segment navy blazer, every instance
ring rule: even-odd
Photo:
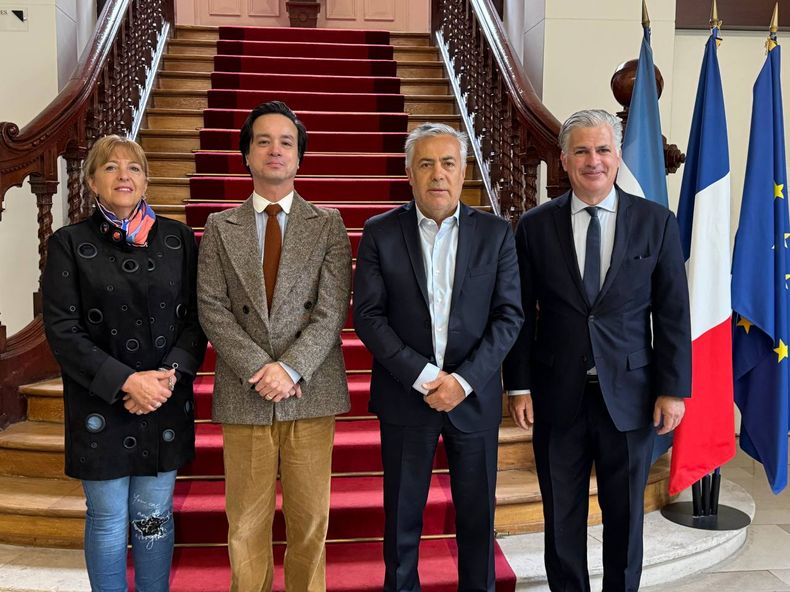
[[[676,218],[667,208],[624,192],[618,188],[618,206],[611,264],[595,303],[587,302],[574,246],[571,223],[570,192],[522,215],[516,233],[525,322],[515,346],[503,364],[506,389],[531,389],[536,419],[560,426],[568,425],[579,412],[583,396],[590,341],[605,403],[617,428],[622,432],[650,425],[657,395],[691,396],[691,350],[689,304],[685,266]]]
[[[425,273],[422,257],[415,202],[410,203],[367,220],[359,248],[354,285],[354,323],[357,334],[373,355],[370,410],[385,422],[400,425],[441,425],[442,414],[431,409],[412,385],[428,362],[435,363]],[[444,370],[459,373],[472,387],[474,392],[448,414],[456,429],[466,432],[478,431],[496,426],[501,420],[501,363],[517,336],[523,321],[514,238],[506,221],[491,214],[480,212],[461,204],[458,243]]]

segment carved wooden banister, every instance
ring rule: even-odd
[[[470,134],[470,140],[495,212],[515,223],[523,212],[537,204],[538,196],[537,178],[540,161],[547,164],[546,186],[549,197],[555,197],[567,189],[567,180],[561,168],[558,138],[560,123],[543,104],[513,51],[505,32],[500,16],[491,0],[433,0],[432,25],[436,41],[450,75],[452,88]]]
[[[69,222],[76,222],[89,214],[91,206],[88,193],[80,183],[80,169],[83,160],[95,140],[109,132],[134,136],[167,38],[174,23],[174,0],[108,0],[98,20],[96,29],[72,77],[63,89],[41,113],[21,129],[14,123],[0,121],[0,216],[1,220],[3,198],[10,187],[21,186],[28,179],[37,204],[39,269],[43,270],[46,260],[46,242],[52,233],[52,205],[59,183],[59,157],[65,159]],[[16,392],[19,385],[57,374],[57,368],[46,344],[41,317],[41,288],[34,294],[33,321],[16,334],[6,337],[6,328],[0,322],[0,429],[24,416],[24,403]]]

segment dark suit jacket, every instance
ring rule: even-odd
[[[412,385],[428,362],[434,363],[430,316],[415,204],[411,202],[394,210],[372,218],[366,223],[358,253],[354,287],[354,323],[357,334],[374,356],[370,408],[383,421],[400,425],[428,425],[442,423],[442,414],[431,409]],[[461,204],[458,243],[444,370],[458,373],[474,388],[473,393],[449,413],[450,420],[460,431],[471,432],[495,427],[501,420],[501,363],[516,337],[523,320],[520,302],[517,263],[512,232],[505,221],[490,214],[476,211]]]
[[[625,431],[649,425],[657,395],[690,396],[691,370],[690,321],[686,275],[676,218],[668,209],[618,190],[619,200],[611,265],[595,303],[587,303],[573,243],[569,193],[524,214],[518,225],[516,235],[525,322],[515,346],[504,363],[504,382],[507,390],[528,389],[532,391],[536,419],[560,426],[569,424],[577,415],[582,401],[590,342],[606,406],[618,430]]]

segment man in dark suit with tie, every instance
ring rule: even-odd
[[[384,474],[385,533],[384,537],[385,591],[420,591],[417,567],[422,520],[438,438],[442,436],[449,463],[452,494],[456,512],[456,537],[458,548],[459,590],[495,590],[493,533],[498,434],[501,417],[501,363],[517,335],[522,322],[516,256],[512,234],[506,221],[459,203],[465,177],[466,136],[445,125],[427,123],[414,130],[406,141],[406,171],[415,196],[412,202],[367,221],[359,248],[354,288],[354,322],[357,333],[373,355],[370,410],[379,416]]]
[[[572,191],[524,214],[516,232],[525,324],[503,367],[511,416],[524,429],[534,422],[533,444],[545,518],[545,565],[552,592],[589,592],[586,552],[588,503],[591,468],[595,464],[598,498],[603,514],[603,588],[604,592],[638,591],[642,565],[643,500],[655,435],[674,430],[686,409],[682,398],[690,396],[691,358],[688,291],[677,221],[669,209],[623,192],[614,185],[620,161],[621,123],[606,111],[592,110],[575,113],[563,124],[560,134],[561,160],[570,180]]]

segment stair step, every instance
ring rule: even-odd
[[[455,101],[453,95],[418,95],[380,94],[314,93],[260,91],[242,91],[210,90],[206,91],[191,90],[155,89],[152,94],[154,108],[187,109],[226,108],[250,109],[263,102],[280,97],[297,111],[309,109],[317,100],[328,109],[342,112],[359,111],[365,112],[382,111],[405,111],[410,114],[455,114]]]
[[[191,53],[190,47],[194,47],[194,53],[205,53],[213,49],[217,54],[222,55],[319,58],[328,58],[362,60],[393,60],[393,50],[392,45],[298,42],[258,41],[241,41],[220,39],[213,47],[210,42],[195,41],[195,45],[183,44],[168,47],[168,51]]]
[[[330,72],[334,75],[341,76],[384,76],[389,77],[398,76],[396,60],[390,59],[358,59],[336,58],[325,55],[313,57],[249,55],[235,55],[221,54],[214,57],[213,71],[223,72],[289,74],[318,75]]]
[[[167,53],[171,55],[202,55],[211,56],[216,55],[218,41],[206,39],[180,39],[176,38],[168,41],[167,46]]]
[[[219,28],[216,26],[194,25],[186,25],[180,24],[175,26],[175,38],[185,40],[193,40],[197,39],[202,40],[217,40],[219,36]]]
[[[405,143],[407,136],[407,132],[341,132],[318,131],[309,133],[309,152],[340,153],[403,153]],[[205,150],[237,151],[239,145],[240,133],[238,129],[203,129],[198,132],[200,140],[200,147]]]
[[[342,590],[346,592],[373,592],[382,590],[384,569],[382,544],[378,542],[341,542],[326,545],[327,590]],[[228,590],[230,586],[230,569],[225,548],[187,548],[176,548],[173,560],[173,574],[170,586],[171,592],[211,592]],[[457,589],[457,550],[454,538],[422,539],[420,546],[420,562],[419,566],[421,589],[427,592],[452,592]],[[515,576],[500,549],[496,545],[495,556],[497,579],[496,592],[509,592],[515,589]],[[273,590],[279,592],[284,590],[282,565],[284,552],[283,546],[276,546],[274,556],[276,568],[274,573]]]
[[[222,40],[234,40],[254,42],[270,42],[298,44],[308,43],[315,44],[338,44],[351,46],[362,45],[390,45],[390,35],[389,31],[379,30],[343,29],[321,28],[271,27],[241,26],[219,26],[218,31],[218,38]]]
[[[331,92],[335,89],[341,89],[345,92],[351,92],[355,87],[359,87],[359,92],[401,92],[405,94],[426,94],[447,95],[449,91],[449,81],[445,78],[413,78],[407,79],[379,77],[358,77],[346,76],[267,74],[233,73],[221,72],[187,72],[165,71],[159,73],[157,79],[157,87],[161,89],[188,90],[198,90],[239,88],[248,89],[254,88],[280,90],[303,90]]]
[[[200,148],[198,130],[170,129],[142,129],[138,135],[138,141],[146,152],[189,152]]]
[[[149,175],[153,177],[184,177],[195,174],[196,165],[195,158],[195,154],[191,152],[148,152],[146,155],[149,166]]]
[[[533,468],[520,470],[500,470],[497,475],[496,506],[495,527],[498,535],[521,534],[531,532],[539,532],[544,529],[543,522],[542,504],[536,475]],[[644,497],[644,507],[645,513],[659,509],[669,502],[668,486],[670,465],[666,455],[656,461],[650,471]],[[593,473],[590,486],[589,502],[588,525],[600,524],[602,519],[597,492],[597,482]]]
[[[0,476],[0,543],[10,544],[77,548],[81,547],[85,508],[82,486],[78,480]],[[382,476],[338,477],[333,479],[330,507],[330,523],[328,537],[331,541],[379,537],[383,535]],[[217,533],[226,533],[224,506],[224,482],[220,480],[178,480],[174,500],[176,537],[180,545],[221,544],[225,541],[217,539]],[[543,523],[541,498],[534,469],[502,471],[498,473],[495,525],[498,535],[540,531]],[[425,517],[424,536],[445,535],[454,531],[454,511],[450,502],[449,475],[442,473],[433,475]],[[667,502],[666,485],[669,474],[669,462],[661,458],[651,470],[645,495],[645,512],[655,510]],[[597,496],[597,485],[594,475],[591,481],[589,524],[599,524],[601,519]],[[274,537],[276,541],[284,541],[284,527],[278,494],[278,511],[275,518]]]
[[[214,68],[214,57],[211,55],[205,55],[165,54],[163,57],[161,72],[180,71],[188,71],[211,72]]]
[[[397,75],[403,79],[414,78],[446,78],[444,64],[440,61],[417,61],[404,59],[396,62],[391,59],[392,66],[386,66],[394,69],[383,72],[379,75]],[[164,55],[162,71],[173,72],[179,71],[196,72],[212,72],[215,68],[215,55],[187,54],[176,54],[170,53]],[[281,69],[272,69],[272,63],[276,58],[245,56],[245,59],[251,59],[268,60],[268,67],[255,67],[252,71],[282,71],[286,73],[293,70],[286,61],[290,58],[281,58],[282,62]],[[306,60],[318,62],[318,66],[325,71],[327,66],[319,60]],[[237,63],[241,61],[239,56],[225,56]],[[358,60],[344,60],[348,62],[355,62]],[[349,63],[349,67],[359,67]],[[227,66],[219,69],[228,70]]]
[[[176,38],[183,39],[219,40],[220,27],[214,26],[186,25],[177,25],[175,31]],[[431,45],[431,41],[430,34],[426,33],[398,32],[389,32],[389,42],[393,45],[422,46],[427,46]],[[322,30],[326,31],[326,29],[317,29]]]
[[[388,179],[354,178],[338,179],[305,178],[296,179],[296,189],[308,200],[314,203],[325,201],[334,202],[406,202],[412,198],[411,189],[406,178]],[[150,177],[148,189],[148,201],[152,204],[175,204],[185,202],[199,188],[199,199],[215,201],[225,200],[245,200],[252,192],[252,180],[247,177],[214,177],[194,176],[190,178],[168,177]],[[480,205],[482,201],[483,181],[469,180],[464,183],[461,199],[466,205]],[[321,193],[322,188],[329,188],[331,193]],[[330,182],[335,182],[336,190]]]

